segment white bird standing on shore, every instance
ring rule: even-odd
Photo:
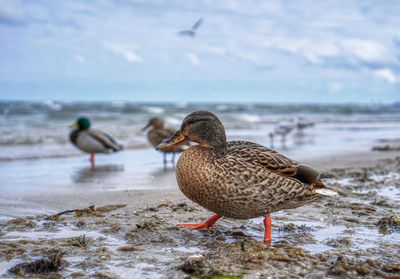
[[[192,27],[191,29],[187,30],[183,30],[177,33],[182,36],[187,36],[194,37],[196,35],[196,31],[200,26],[202,24],[203,20],[201,17]]]
[[[296,128],[298,132],[299,135],[303,135],[303,130],[309,127],[311,127],[315,125],[313,122],[307,121],[305,119],[301,118],[297,118],[295,122],[296,124]]]
[[[271,143],[271,147],[273,147],[273,142],[275,135],[279,135],[281,137],[281,141],[284,146],[286,139],[286,135],[290,133],[296,126],[296,124],[294,120],[292,119],[288,121],[283,121],[278,123],[275,127],[273,131],[274,132],[269,133],[269,135]]]

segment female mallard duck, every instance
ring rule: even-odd
[[[122,145],[118,144],[111,136],[101,131],[97,130],[89,129],[91,125],[89,119],[85,117],[82,117],[77,119],[76,123],[75,123],[70,126],[71,128],[76,127],[70,134],[70,139],[73,144],[81,150],[88,153],[91,153],[90,161],[93,168],[95,164],[95,153],[109,153],[118,151],[123,149]]]
[[[143,129],[143,132],[150,127],[152,127],[148,133],[147,137],[150,143],[155,147],[157,147],[164,140],[170,137],[175,133],[175,129],[164,128],[164,124],[163,120],[157,117],[155,117],[150,119],[148,123]],[[162,149],[163,155],[163,162],[165,167],[167,162],[166,157],[166,153],[172,153],[172,158],[171,160],[174,165],[175,153],[182,152],[191,146],[187,143],[181,143],[170,147]]]
[[[287,158],[275,151],[255,143],[244,141],[226,141],[226,135],[223,125],[215,115],[207,111],[198,111],[192,113],[185,118],[179,130],[170,138],[158,145],[158,149],[168,148],[182,141],[187,140],[199,143],[185,151],[178,160],[176,171],[177,181],[182,192],[190,199],[216,214],[202,224],[182,224],[177,226],[191,226],[190,230],[209,228],[222,216],[239,219],[249,219],[265,215],[264,223],[265,227],[264,243],[269,244],[271,240],[271,223],[270,214],[279,210],[295,208],[337,193],[326,188],[319,179],[320,172],[308,166]]]

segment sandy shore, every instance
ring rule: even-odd
[[[37,264],[46,266],[50,272],[47,278],[177,278],[207,276],[211,278],[328,278],[342,277],[358,278],[400,278],[400,222],[393,218],[400,215],[400,151],[359,153],[301,160],[324,171],[325,181],[329,187],[339,190],[339,197],[326,199],[297,209],[279,212],[272,215],[272,247],[268,248],[261,243],[263,235],[262,218],[244,221],[222,218],[216,225],[214,230],[198,231],[178,230],[175,226],[180,223],[200,222],[213,215],[183,196],[177,187],[173,170],[164,171],[161,167],[150,171],[144,167],[138,170],[137,165],[127,166],[108,164],[107,157],[102,158],[103,162],[95,173],[84,167],[76,167],[74,157],[65,163],[63,173],[71,170],[67,180],[53,181],[51,176],[42,178],[43,184],[54,183],[54,190],[39,184],[40,174],[31,195],[25,195],[6,187],[0,205],[3,220],[0,224],[0,275],[6,279],[17,276],[7,271],[17,264],[43,260],[32,265],[19,266],[13,271],[20,275],[38,269]],[[133,154],[119,155],[124,163],[134,156],[144,156],[141,165],[150,164],[155,157],[147,151],[138,151]],[[84,209],[46,220],[49,215],[68,209]],[[137,186],[134,190],[128,186],[133,184]],[[63,177],[56,173],[55,177]]]

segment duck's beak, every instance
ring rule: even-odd
[[[69,128],[75,128],[79,127],[78,123],[74,123],[70,125],[69,124]]]
[[[142,131],[145,131],[150,125],[151,124],[147,124],[146,126],[142,128]]]
[[[156,147],[156,151],[157,150],[170,147],[183,141],[186,139],[184,135],[182,134],[181,130],[178,130],[173,136],[167,139],[166,139],[160,144]]]

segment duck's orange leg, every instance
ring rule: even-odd
[[[95,154],[93,151],[91,154],[90,161],[93,169],[95,166]]]
[[[267,246],[270,246],[271,242],[271,218],[269,215],[265,217],[264,222],[265,229],[264,242]]]
[[[204,222],[205,223],[199,224],[180,224],[176,226],[179,227],[184,227],[188,226],[193,227],[188,229],[190,230],[207,229],[211,227],[212,229],[217,220],[221,218],[222,216],[218,214],[215,214]]]

